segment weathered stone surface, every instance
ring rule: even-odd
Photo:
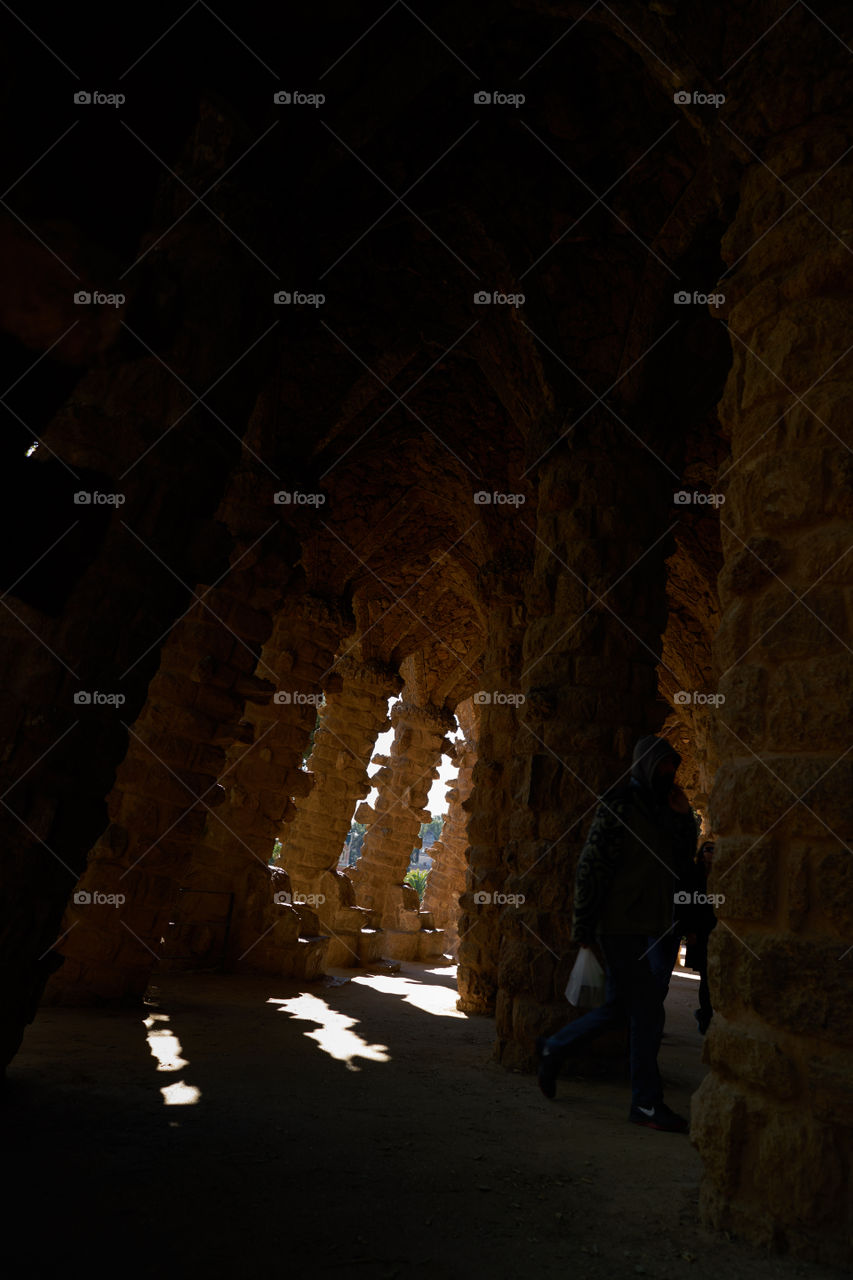
[[[705,1167],[706,1185],[710,1184],[718,1195],[725,1199],[737,1197],[742,1179],[748,1176],[744,1163],[744,1155],[749,1142],[749,1109],[742,1092],[713,1074],[708,1074],[693,1099],[693,1113],[691,1117],[691,1140],[702,1153]]]
[[[425,806],[438,761],[445,745],[445,733],[456,724],[453,714],[434,704],[418,705],[413,702],[414,673],[404,664],[403,670],[407,680],[401,700],[393,706],[390,717],[394,730],[388,765],[374,777],[380,793],[374,807],[376,816],[366,832],[361,857],[349,873],[360,904],[375,913],[383,928],[396,934],[418,934],[423,928],[417,893],[403,882],[414,849],[418,846],[420,824],[427,819]],[[416,937],[408,944],[396,936],[394,957],[403,958],[402,950],[408,945],[414,958],[422,944]]]
[[[707,891],[723,898],[714,908],[718,918],[734,922],[738,919],[760,920],[772,917],[775,913],[778,889],[776,872],[780,855],[779,845],[772,836],[754,838],[729,836],[720,838],[715,847],[714,864]]]
[[[460,896],[465,887],[468,843],[468,814],[466,808],[473,786],[473,770],[477,757],[477,709],[469,699],[456,708],[456,717],[463,735],[456,743],[453,758],[458,770],[457,775],[447,793],[448,805],[440,839],[433,844],[431,851],[433,860],[424,900],[424,907],[432,913],[438,926],[443,929],[445,951],[454,959],[458,957],[459,934]]]
[[[808,1231],[831,1225],[835,1219],[835,1208],[845,1193],[844,1157],[839,1140],[830,1127],[787,1108],[770,1115],[758,1135],[753,1173],[756,1183],[765,1187],[768,1211],[785,1232],[795,1239]]]
[[[385,728],[388,698],[401,687],[402,680],[392,669],[379,662],[360,663],[348,655],[329,664],[333,672],[314,736],[314,746],[306,768],[314,775],[315,785],[299,806],[284,838],[278,861],[289,872],[297,895],[306,897],[318,915],[323,928],[330,933],[329,964],[360,964],[357,933],[372,922],[365,913],[360,920],[354,914],[355,897],[350,881],[336,869],[357,801],[371,790],[367,771],[376,737]]]
[[[743,1081],[760,1090],[764,1090],[781,1099],[791,1098],[798,1092],[799,1081],[795,1063],[786,1056],[776,1042],[732,1025],[724,1018],[715,1016],[712,1027],[706,1035],[705,1059],[721,1076]]]
[[[849,450],[839,449],[835,425],[839,395],[793,405],[784,399],[793,378],[801,387],[814,385],[833,361],[836,319],[846,304],[825,296],[835,250],[815,244],[792,272],[790,245],[807,231],[797,223],[770,225],[758,254],[741,251],[767,211],[768,192],[755,165],[745,174],[742,203],[723,250],[739,259],[730,283],[741,292],[729,323],[743,324],[750,350],[735,341],[734,362],[719,410],[731,433],[733,464],[723,515],[726,564],[719,581],[724,615],[713,646],[726,702],[714,735],[719,762],[709,813],[718,838],[711,888],[727,895],[710,946],[709,976],[719,1014],[709,1030],[706,1051],[712,1070],[693,1102],[693,1134],[705,1164],[701,1206],[708,1222],[748,1232],[756,1240],[838,1260],[845,1247],[828,1226],[827,1205],[841,1201],[850,1173],[850,1143],[827,1125],[833,1100],[841,1097],[844,1056],[852,1020],[848,960],[850,861],[840,834],[850,830],[850,783],[843,758],[849,741],[849,664],[844,535],[837,534],[850,513]],[[800,132],[796,147],[777,139],[779,174],[804,164],[804,143],[817,135]],[[733,1177],[748,1161],[754,1171],[751,1186]]]

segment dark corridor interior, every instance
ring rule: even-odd
[[[18,1180],[11,1233],[20,1265],[225,1276],[276,1262],[325,1275],[679,1275],[821,1276],[849,1263],[853,1230],[851,754],[851,194],[853,22],[843,3],[523,0],[230,5],[198,0],[182,5],[3,8],[4,159],[0,219],[3,478],[0,549],[0,963],[6,1128]],[[577,1014],[564,992],[577,957],[587,834],[631,773],[634,746],[650,734],[678,753],[678,795],[716,851],[706,886],[717,911],[706,963],[713,1017],[703,1038],[691,1016],[698,978],[678,962],[667,999],[660,1068],[690,1137],[625,1126],[629,1047],[617,1031],[567,1065],[553,1106],[535,1091],[544,1042]],[[422,882],[408,875],[443,782],[443,825]],[[357,863],[341,859],[356,823],[362,840]],[[25,1225],[54,1207],[56,1230]]]

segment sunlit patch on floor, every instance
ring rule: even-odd
[[[151,1053],[158,1061],[157,1071],[175,1071],[189,1065],[188,1061],[181,1057],[182,1047],[176,1035],[169,1029],[156,1024],[170,1021],[167,1014],[152,1014],[142,1023],[149,1029],[147,1039]]]
[[[316,1030],[305,1033],[308,1038],[315,1040],[321,1049],[332,1057],[345,1063],[348,1070],[357,1071],[361,1069],[352,1059],[359,1058],[380,1062],[390,1061],[388,1047],[384,1045],[370,1045],[350,1028],[356,1026],[357,1020],[330,1008],[326,1002],[311,994],[303,994],[292,998],[283,1000],[272,998],[267,1003],[278,1005],[281,1011],[288,1013],[295,1019],[319,1023]]]
[[[182,1046],[177,1036],[167,1027],[158,1024],[169,1023],[169,1015],[161,1013],[151,1013],[142,1023],[147,1029],[147,1041],[152,1055],[157,1061],[157,1072],[174,1072],[191,1065],[182,1055]],[[194,1105],[202,1096],[199,1089],[180,1080],[160,1089],[165,1105]]]
[[[465,1019],[467,1015],[456,1009],[458,990],[440,983],[426,983],[411,979],[404,975],[365,974],[352,977],[354,983],[371,987],[375,990],[398,996],[406,1002],[425,1012],[438,1016]],[[426,972],[441,973],[446,970],[434,969]]]
[[[201,1092],[197,1087],[187,1084],[182,1080],[171,1085],[163,1087],[160,1091],[164,1100],[164,1105],[194,1105],[201,1098]]]

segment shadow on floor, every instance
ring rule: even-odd
[[[724,1266],[728,1280],[824,1275],[710,1236],[696,1222],[699,1158],[684,1136],[651,1133],[627,1124],[628,1090],[623,1071],[608,1080],[561,1079],[556,1103],[543,1100],[532,1077],[506,1072],[491,1060],[495,1023],[456,1011],[455,971],[405,964],[399,976],[365,974],[305,985],[284,979],[182,974],[161,977],[144,1010],[42,1009],[12,1067],[2,1125],[6,1163],[16,1177],[7,1212],[10,1222],[40,1222],[17,1242],[17,1259],[37,1274],[77,1259],[89,1275],[229,1277],[282,1268],[326,1276],[388,1277],[577,1276],[651,1275],[709,1277]],[[701,1040],[692,1021],[696,984],[674,977],[661,1063],[671,1105],[685,1112],[702,1075]]]

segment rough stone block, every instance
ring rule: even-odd
[[[748,1137],[748,1119],[749,1113],[745,1099],[739,1090],[710,1072],[705,1078],[691,1101],[690,1132],[691,1140],[701,1156],[705,1169],[703,1181],[710,1182],[718,1193],[727,1198],[735,1195],[742,1177],[746,1176],[743,1167],[743,1156]]]
[[[751,1174],[756,1185],[762,1188],[762,1198],[771,1214],[782,1225],[814,1227],[835,1221],[838,1206],[843,1202],[846,1182],[844,1165],[833,1129],[798,1112],[785,1109],[773,1110],[767,1108],[757,1135],[757,1155]]]
[[[756,636],[752,620],[753,602],[748,599],[735,599],[725,610],[713,640],[713,650],[716,669],[725,675],[730,669],[739,666],[741,662],[748,658],[754,661],[751,647]]]
[[[780,853],[778,845],[769,837],[746,837],[724,836],[717,840],[712,874],[709,879],[708,893],[724,895],[725,901],[716,907],[717,918],[736,920],[759,920],[771,918],[775,911],[778,891],[777,876]]]
[[[834,654],[840,657],[845,647],[846,621],[846,603],[843,589],[819,585],[800,602],[781,584],[774,583],[755,603],[753,623],[756,630],[755,643],[750,655],[752,662],[762,657],[771,663],[810,658],[816,653]]]
[[[853,672],[847,653],[808,658],[799,662],[789,662],[771,673],[767,690],[769,740],[779,749],[802,750],[813,746],[817,733],[822,749],[845,748],[849,739],[850,708],[853,703]]]
[[[735,1025],[716,1014],[705,1041],[705,1059],[722,1076],[737,1081],[742,1080],[781,1099],[791,1099],[799,1090],[799,1080],[795,1064],[774,1041],[747,1028]]]
[[[795,835],[820,836],[828,829],[840,832],[849,830],[853,820],[853,761],[841,759],[834,763],[824,757],[801,753],[796,755],[770,756],[764,761],[752,758],[727,762],[721,765],[716,775],[710,801],[711,826],[718,831],[730,831],[739,827],[758,833],[780,829]]]
[[[805,1064],[805,1074],[810,1108],[815,1116],[831,1125],[840,1125],[853,1130],[853,1089],[851,1085],[851,1068],[849,1056],[841,1051],[833,1055],[815,1055],[808,1058]]]
[[[814,891],[814,905],[838,933],[839,938],[849,940],[853,935],[853,860],[848,847],[839,844],[824,850],[815,849],[810,858]]]
[[[768,679],[766,670],[756,665],[745,663],[731,668],[719,681],[717,692],[726,700],[710,719],[711,729],[719,750],[726,752],[736,746],[736,735],[756,751],[760,751],[764,742]]]
[[[798,938],[787,935],[770,935],[739,927],[737,936],[728,932],[722,920],[712,936],[712,946],[718,975],[725,975],[723,1011],[738,1006],[751,1010],[770,1027],[778,1027],[795,1036],[810,1037],[827,1044],[853,1044],[853,986],[850,982],[850,963],[840,959],[845,947],[843,940]],[[721,985],[718,976],[712,984],[712,1001],[715,992]],[[709,948],[709,977],[712,952]]]

